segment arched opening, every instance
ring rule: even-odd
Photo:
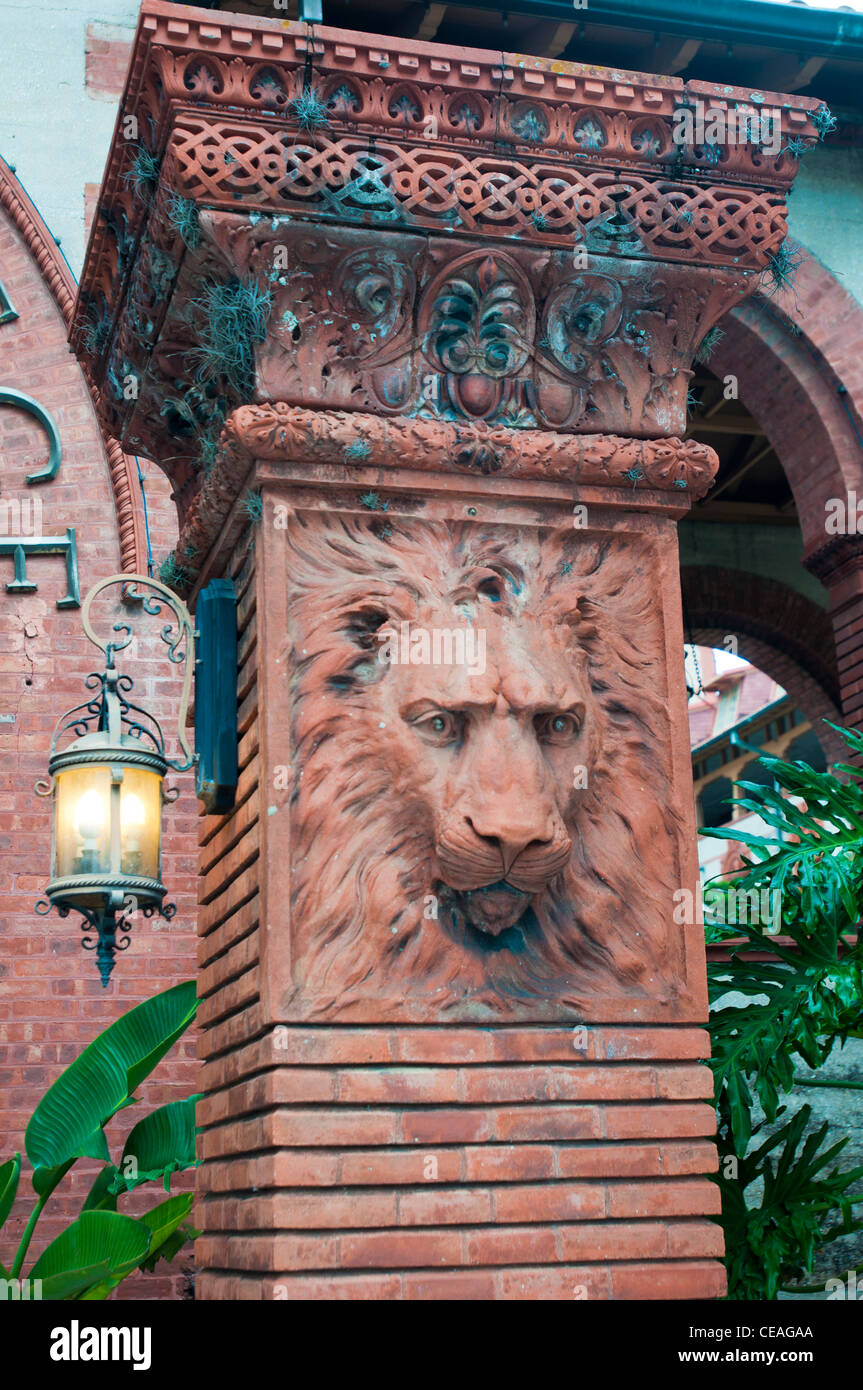
[[[863,621],[863,590],[853,536],[840,550],[827,527],[829,501],[857,491],[863,499],[863,370],[846,345],[863,337],[863,311],[824,267],[809,256],[801,265],[795,291],[772,300],[759,297],[725,315],[707,363],[696,363],[690,392],[691,408],[688,435],[715,448],[721,463],[714,487],[679,525],[681,577],[687,640],[734,651],[774,677],[789,693],[818,731],[830,760],[847,756],[846,745],[822,720],[858,724],[863,716],[863,687],[856,655]]]
[[[827,768],[826,726],[812,724],[793,694],[763,670],[724,649],[700,648],[687,650],[687,681],[693,690],[688,709],[697,826],[714,830],[745,831],[757,835],[772,835],[771,828],[746,805],[752,796],[742,783],[774,787],[773,769],[762,759],[772,757],[788,761],[804,761],[817,770]],[[728,837],[699,837],[698,851],[701,876],[706,881],[741,868],[743,847],[730,833]]]
[[[702,827],[715,828],[731,822],[733,811],[733,788],[731,780],[725,777],[719,777],[708,783],[698,797],[699,822]]]

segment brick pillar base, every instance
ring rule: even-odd
[[[724,1293],[721,1230],[707,1218],[719,1209],[718,1189],[703,1176],[716,1166],[709,1072],[695,1063],[709,1050],[705,1033],[692,1028],[314,1028],[290,1027],[211,1059],[204,1068],[202,1199],[196,1217],[207,1233],[196,1244],[199,1298],[484,1298],[704,1298]]]
[[[237,541],[238,512],[221,539],[239,598],[240,787],[235,811],[201,823],[202,1165],[199,1171],[198,1295],[208,1298],[570,1298],[715,1297],[724,1290],[717,1188],[706,1177],[716,1166],[706,1032],[701,928],[676,910],[678,884],[696,884],[688,749],[669,729],[686,730],[673,509],[669,470],[692,486],[702,462],[696,446],[620,442],[609,481],[637,471],[647,485],[633,511],[631,488],[597,486],[595,457],[609,442],[532,436],[545,478],[534,477],[529,457],[506,461],[506,481],[422,472],[424,436],[413,424],[254,406],[234,417],[226,460],[212,471],[208,496],[225,496],[227,472],[249,477],[248,448],[268,450],[254,465],[264,517]],[[412,703],[387,703],[405,672],[364,673],[376,714],[347,681],[364,649],[344,644],[371,605],[401,592],[401,572],[417,577],[415,539],[422,538],[420,571],[432,589],[449,570],[435,549],[453,543],[486,584],[495,553],[532,588],[526,611],[539,617],[544,583],[535,572],[543,546],[562,547],[546,581],[564,588],[566,612],[583,605],[585,649],[595,653],[594,687],[627,680],[603,717],[621,721],[586,758],[602,792],[580,814],[600,817],[601,874],[621,881],[626,899],[618,922],[604,909],[600,958],[577,965],[551,990],[530,985],[545,960],[538,943],[523,976],[504,977],[476,947],[465,949],[439,919],[422,920],[422,904],[439,892],[423,841],[418,859],[429,880],[401,889],[411,860],[398,845],[401,818],[387,819],[387,749],[412,714]],[[647,717],[660,738],[641,779],[601,780],[615,741],[636,748]],[[336,482],[342,431],[360,432],[392,459],[383,480],[374,458]],[[359,763],[349,743],[324,768],[318,752],[352,735],[352,719],[367,732]],[[539,679],[547,658],[541,645],[505,681]],[[448,686],[431,667],[418,667],[419,690],[443,699]],[[575,933],[583,910],[577,878],[560,927]],[[352,787],[377,830],[371,840],[353,815],[344,788]],[[553,477],[557,449],[583,480],[577,490]],[[347,902],[338,887],[338,859],[358,866]],[[600,608],[612,667],[589,635]],[[601,591],[595,587],[623,546],[629,561]],[[400,935],[405,948],[388,959],[367,945]],[[477,767],[493,802],[498,758]],[[507,650],[516,652],[522,621],[512,606]],[[413,769],[405,766],[401,793],[410,814]],[[400,891],[404,898],[390,928],[380,923]],[[595,835],[573,806],[573,834]],[[438,428],[437,454],[451,456],[452,440]],[[411,970],[401,963],[424,946],[426,963]],[[509,792],[509,814],[517,815],[523,785]],[[296,437],[306,439],[303,462],[292,456]],[[342,930],[337,950],[328,954],[325,938]]]

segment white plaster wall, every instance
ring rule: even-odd
[[[100,37],[132,37],[137,20],[139,0],[22,0],[0,0],[0,154],[10,163],[62,248],[76,277],[80,274],[84,251],[84,184],[100,184],[114,127],[118,102],[89,94],[85,86],[85,42],[88,23],[95,22],[103,29]]]
[[[76,276],[80,273],[84,249],[84,184],[100,184],[115,120],[118,101],[89,93],[85,86],[85,43],[88,23],[98,24],[101,38],[133,37],[140,0],[0,0],[0,153],[12,165],[62,248]],[[789,205],[791,234],[839,278],[841,282],[863,305],[863,150],[816,147],[803,161]]]
[[[863,149],[817,146],[803,158],[789,202],[789,233],[835,275],[844,288],[863,305]]]

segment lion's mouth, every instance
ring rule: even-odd
[[[462,915],[468,925],[495,938],[519,921],[532,900],[532,895],[514,887],[504,881],[499,881],[471,890],[452,890],[453,904]]]

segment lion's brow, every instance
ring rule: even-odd
[[[447,698],[443,695],[428,703],[449,713],[486,712],[494,713],[501,701],[505,707],[504,712],[522,715],[539,716],[553,714],[582,714],[584,710],[584,701],[573,694],[569,699],[565,697],[558,701],[549,697],[520,699],[516,696],[510,697],[499,691],[491,694],[486,698]]]

